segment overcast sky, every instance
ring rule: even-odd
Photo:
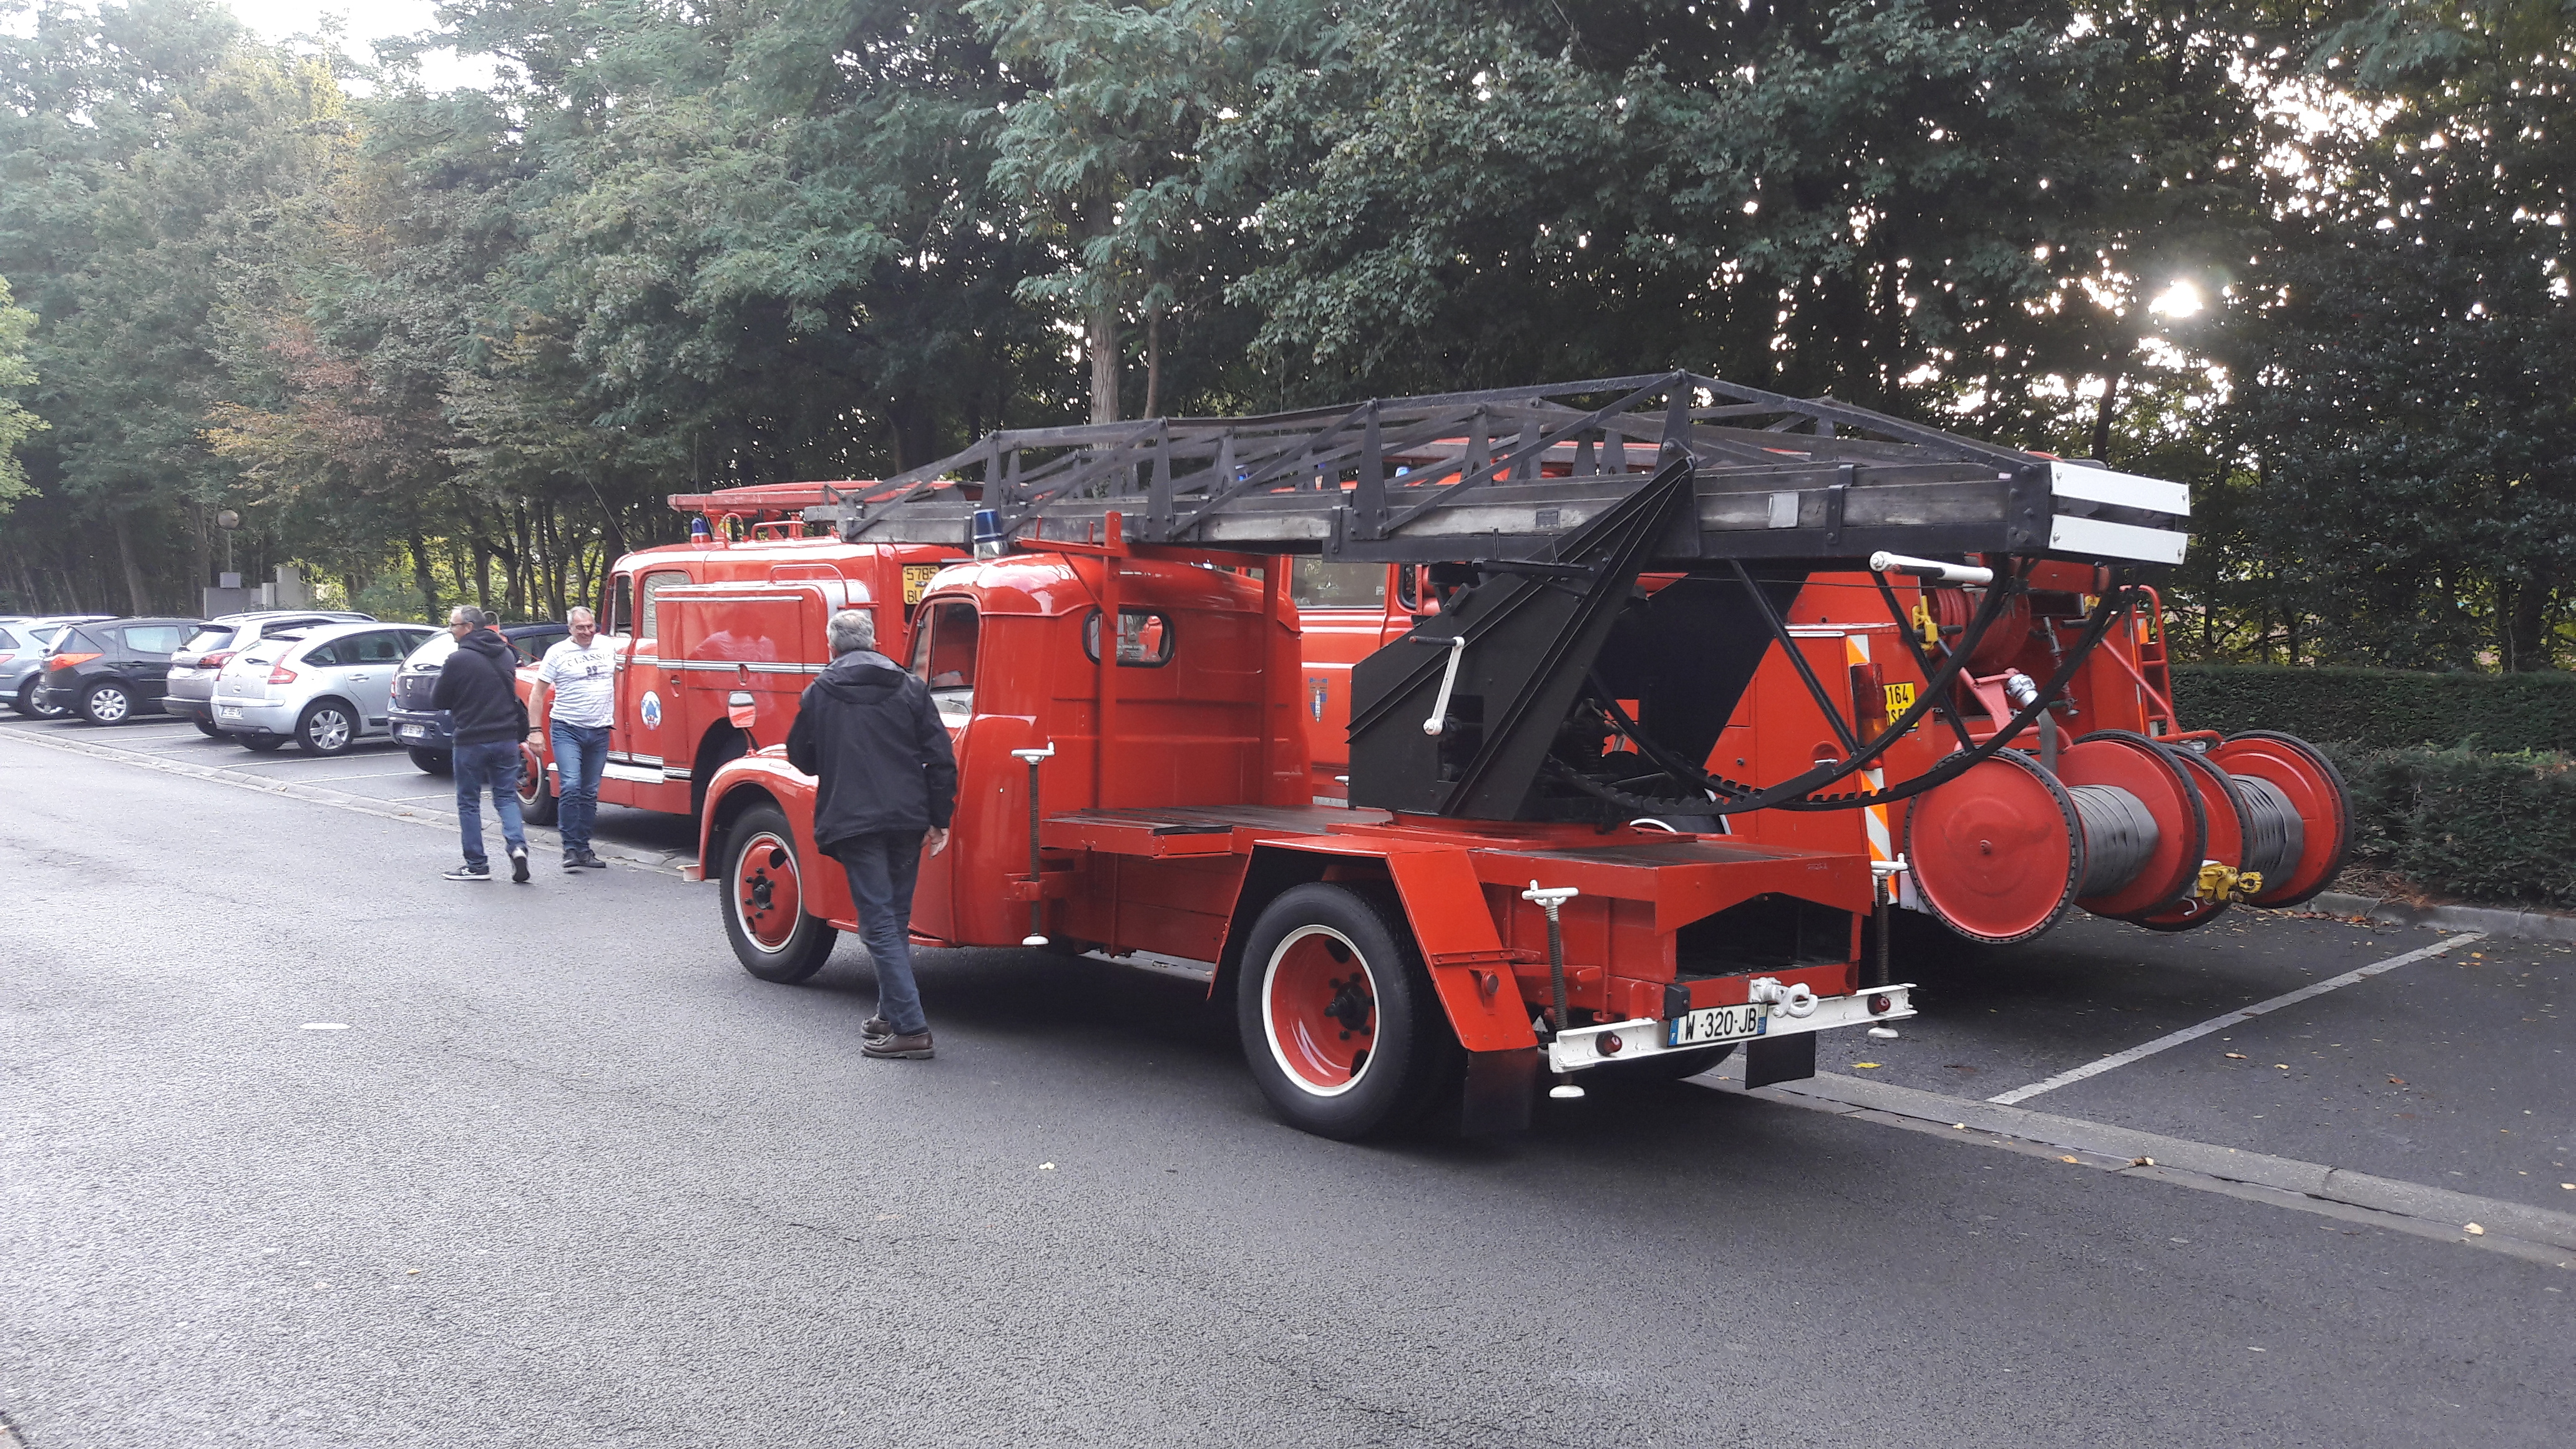
[[[433,0],[286,0],[223,0],[242,22],[272,42],[297,33],[315,32],[325,13],[345,17],[353,55],[369,60],[368,42],[388,35],[406,35],[436,28]],[[487,61],[460,67],[450,52],[437,52],[423,57],[424,80],[434,88],[483,83],[491,75]]]

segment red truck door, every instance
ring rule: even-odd
[[[668,713],[674,697],[661,655],[660,597],[667,589],[690,582],[684,569],[648,567],[639,580],[620,573],[612,581],[612,623],[623,627],[613,643],[620,659],[616,705],[601,792],[602,801],[673,813],[686,813],[689,799],[687,779],[670,780],[665,776],[667,742],[679,736]],[[684,771],[691,765],[683,743],[677,765]]]
[[[967,756],[965,734],[972,718],[981,628],[981,617],[972,601],[944,597],[927,604],[916,617],[912,671],[926,681],[961,765]],[[915,895],[914,931],[943,940],[957,940],[956,865],[964,853],[954,849],[924,859]]]

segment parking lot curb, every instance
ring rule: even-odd
[[[2012,1137],[2121,1162],[2177,1169],[2224,1180],[2449,1226],[2455,1232],[2474,1222],[2486,1232],[2559,1249],[2576,1250],[2576,1215],[2324,1165],[1929,1092],[1831,1073],[1820,1073],[1811,1079],[1759,1089],[1747,1095],[1805,1098],[1941,1126]]]
[[[247,777],[207,765],[143,755],[75,739],[13,730],[0,733],[0,739],[20,740],[36,746],[144,768],[260,793],[287,797],[389,820],[453,829],[456,817],[451,810],[432,811],[394,805],[331,789],[289,781]],[[682,872],[688,863],[682,856],[647,855],[620,849],[599,851],[606,858],[641,867]],[[545,827],[528,826],[523,830],[534,855],[537,845],[548,844],[560,852],[560,833]]]
[[[2517,939],[2576,942],[2576,915],[2505,908],[2451,905],[2418,906],[2397,900],[2326,891],[2310,899],[2304,909],[2342,917],[2360,916],[2391,923],[2445,930],[2471,930]]]

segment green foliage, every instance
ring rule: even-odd
[[[0,515],[8,512],[18,499],[32,492],[17,454],[18,445],[47,425],[12,397],[0,393]],[[0,277],[0,389],[14,390],[32,385],[38,378],[25,359],[25,343],[36,322],[33,313],[13,305],[6,277]]]
[[[2183,727],[2232,733],[2248,729],[2272,729],[2356,748],[2472,745],[2489,750],[2576,751],[2576,675],[2545,673],[2509,675],[2416,672],[2337,667],[2185,665],[2173,668],[2174,702]]]
[[[2471,749],[2336,751],[2355,804],[2354,860],[2398,874],[2430,893],[2481,902],[2507,902],[2576,909],[2576,771],[2567,755],[2543,752],[2492,754]]]

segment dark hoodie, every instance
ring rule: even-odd
[[[517,657],[505,639],[486,628],[469,632],[444,662],[433,694],[432,707],[449,711],[454,744],[464,746],[511,742],[523,737],[528,728],[525,708],[516,691]]]
[[[840,655],[805,691],[786,746],[791,764],[818,779],[813,830],[818,847],[828,855],[840,841],[862,834],[948,828],[954,808],[957,774],[950,739],[922,682],[884,656],[865,649]]]

